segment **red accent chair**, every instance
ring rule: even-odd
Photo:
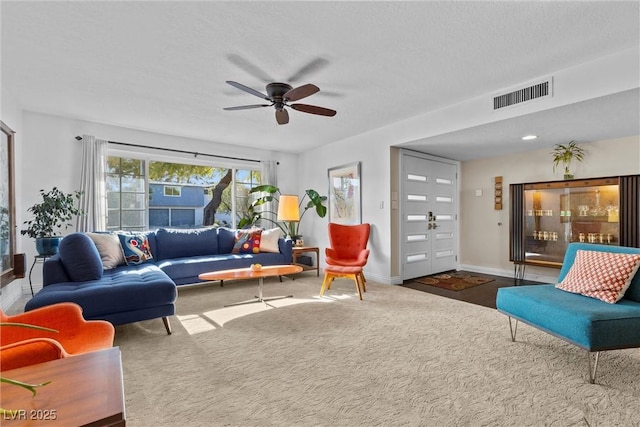
[[[112,324],[106,321],[98,320],[87,321],[83,318],[81,307],[74,303],[59,303],[8,317],[1,309],[0,312],[0,370],[5,371],[70,356],[109,348],[113,346],[115,330]],[[52,332],[23,327],[4,325],[7,323],[19,323],[39,326],[57,330]]]
[[[329,223],[328,228],[329,238],[331,247],[325,249],[325,261],[329,266],[352,267],[358,267],[362,268],[366,265],[370,250],[366,248],[367,246],[370,234],[370,224],[367,223],[358,225],[344,225],[333,223]],[[366,292],[366,279],[361,271],[359,275],[363,291]],[[325,288],[330,290],[333,279],[330,279]]]

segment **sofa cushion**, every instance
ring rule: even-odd
[[[582,250],[578,250],[573,265],[563,280],[556,287],[565,291],[577,293],[611,303],[615,303],[620,300],[629,286],[640,265],[640,254],[628,254]]]
[[[245,254],[256,254],[260,252],[260,245],[262,230],[258,229],[252,229],[248,230],[240,230],[236,231],[233,249],[231,253],[236,254],[240,253]]]
[[[122,320],[113,324],[120,324],[144,319],[137,317],[125,316],[124,313],[138,312],[147,309],[152,312],[155,308],[173,304],[177,296],[177,290],[174,282],[154,264],[149,263],[139,265],[123,266],[105,271],[102,279],[76,283],[67,282],[52,284],[45,287],[26,303],[25,310],[30,310],[59,302],[70,301],[77,303],[83,308],[83,316],[87,319],[106,319],[112,321],[119,313],[123,313]],[[146,318],[153,318],[158,316],[150,316]]]
[[[104,269],[111,269],[116,267],[125,263],[121,244],[117,235],[112,233],[94,233],[88,232],[87,234],[93,241],[100,255]]]
[[[157,254],[155,254],[158,260],[193,256],[210,255],[218,254],[218,243],[217,230],[214,228],[190,229],[168,229],[160,228],[156,233]]]
[[[153,259],[153,255],[152,255],[149,241],[146,233],[138,232],[119,232],[118,235],[122,249],[126,265],[136,265],[144,263]]]
[[[100,279],[103,274],[103,266],[100,255],[92,239],[84,233],[72,233],[62,239],[59,248],[59,253],[61,261],[70,278],[75,282],[94,280]]]
[[[218,228],[218,254],[228,254],[232,251],[235,241],[235,230],[230,229],[221,227],[222,228]]]
[[[264,230],[262,231],[260,243],[260,252],[269,252],[276,253],[280,251],[278,241],[282,233],[281,229],[276,227],[276,228]]]

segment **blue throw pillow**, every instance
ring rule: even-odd
[[[102,278],[103,272],[103,264],[99,253],[92,239],[84,233],[73,233],[63,238],[59,246],[59,254],[63,265],[72,281],[77,282],[95,280]]]
[[[148,238],[147,237],[146,233],[126,232],[119,232],[118,237],[123,250],[125,261],[127,265],[138,265],[149,261],[153,259]]]

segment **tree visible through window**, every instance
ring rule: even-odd
[[[260,183],[260,171],[175,163],[122,158],[113,156],[108,158],[107,192],[108,196],[108,229],[152,229],[165,226],[178,227],[185,227],[217,225],[234,226],[234,218],[242,217],[249,204],[249,189]],[[132,218],[131,213],[135,206],[135,212],[142,213],[141,218]],[[136,202],[132,207],[130,200],[135,193]],[[148,168],[148,178],[144,172]]]

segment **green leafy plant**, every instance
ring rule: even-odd
[[[257,193],[268,193],[258,198],[250,204],[244,215],[237,224],[239,228],[255,225],[260,220],[266,220],[278,226],[286,235],[293,236],[298,236],[299,226],[300,222],[308,210],[313,209],[320,218],[324,218],[327,213],[327,207],[323,204],[327,201],[327,196],[322,196],[316,191],[312,189],[306,190],[302,198],[299,198],[300,220],[296,222],[290,222],[284,223],[263,217],[264,213],[270,213],[275,217],[276,211],[263,211],[258,208],[270,202],[276,202],[275,206],[277,212],[277,204],[281,194],[278,187],[270,185],[261,185],[253,188],[249,191],[250,194]]]
[[[33,214],[33,219],[24,222],[25,228],[21,230],[21,235],[27,235],[32,238],[55,237],[56,233],[71,226],[70,222],[75,216],[84,214],[83,211],[75,206],[76,200],[78,200],[83,192],[77,191],[73,193],[65,193],[54,187],[51,191],[47,192],[41,189],[40,194],[43,200],[28,208],[27,211]]]
[[[564,168],[564,175],[565,179],[570,179],[574,177],[570,170],[571,161],[575,160],[581,162],[584,157],[584,150],[573,140],[566,144],[556,144],[552,152],[550,153],[553,157],[553,169],[554,173],[559,165],[562,163]]]
[[[0,382],[6,383],[18,386],[23,388],[32,392],[32,397],[35,397],[37,393],[37,389],[47,385],[51,383],[51,381],[46,382],[38,384],[34,384],[26,383],[21,381],[15,380],[0,376]],[[58,331],[54,329],[33,325],[21,323],[7,322],[0,322],[0,327],[22,327],[32,329],[40,330],[57,333]],[[17,410],[4,409],[0,407],[0,414],[5,415],[13,416],[17,415],[21,411]]]

